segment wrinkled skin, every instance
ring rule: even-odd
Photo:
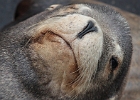
[[[94,4],[90,5],[76,4],[77,5],[61,6],[52,6],[41,13],[30,18],[20,23],[1,32],[0,43],[0,49],[1,77],[0,92],[2,100],[25,100],[59,100],[57,99],[65,100],[69,100],[73,99],[80,100],[119,100],[121,96],[123,89],[125,85],[126,77],[128,72],[131,59],[132,49],[131,38],[128,26],[125,19],[108,7],[95,5]]]

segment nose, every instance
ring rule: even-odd
[[[98,31],[97,28],[92,21],[89,21],[87,25],[81,32],[77,34],[77,38],[81,38],[80,39],[85,35],[90,32],[97,32]]]

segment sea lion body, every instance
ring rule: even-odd
[[[3,100],[69,100],[73,99],[78,100],[119,100],[121,96],[125,82],[131,59],[132,51],[132,43],[128,25],[125,19],[121,15],[110,8],[106,6],[102,6],[95,4],[72,4],[74,5],[62,6],[54,6],[41,13],[34,16],[14,26],[7,29],[0,33],[1,37],[0,38],[0,63],[1,67],[0,98]]]

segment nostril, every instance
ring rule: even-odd
[[[78,33],[77,37],[81,39],[83,36],[90,32],[97,32],[97,28],[92,21],[89,21],[86,27],[79,33]]]

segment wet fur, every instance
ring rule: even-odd
[[[100,67],[97,68],[96,74],[92,76],[93,75],[86,76],[86,80],[87,84],[83,85],[82,91],[75,95],[73,95],[73,88],[70,92],[66,92],[66,95],[61,96],[59,93],[60,89],[53,94],[47,91],[52,91],[50,88],[46,87],[51,80],[52,75],[48,77],[44,69],[40,69],[42,61],[38,57],[30,47],[33,42],[34,44],[34,35],[36,31],[36,27],[40,25],[44,21],[49,18],[55,13],[60,13],[56,11],[61,11],[61,7],[57,10],[50,12],[45,11],[21,23],[2,32],[1,33],[1,48],[0,46],[1,52],[1,58],[0,58],[2,74],[1,94],[3,100],[6,100],[6,97],[8,100],[19,99],[23,98],[27,100],[44,99],[48,100],[50,99],[54,100],[61,99],[63,100],[68,99],[74,99],[81,100],[85,99],[90,100],[94,98],[96,100],[108,99],[109,98],[116,95],[116,100],[119,98],[119,90],[121,93],[122,84],[124,84],[124,80],[128,70],[131,58],[132,49],[130,33],[129,32],[128,26],[124,18],[121,17],[118,13],[107,7],[103,6],[94,5],[88,6],[90,5],[85,5],[85,6],[95,10],[94,11],[93,15],[88,15],[94,17],[98,23],[109,22],[108,26],[104,26],[105,24],[100,25],[103,31],[104,35],[104,40],[103,51],[98,63]],[[110,72],[106,75],[106,73],[102,76],[101,76],[105,68],[109,65],[108,60],[112,54],[115,55],[112,48],[117,44],[119,44],[123,51],[122,55],[125,55],[122,60],[120,58],[120,70],[114,76],[109,78],[108,75]],[[71,85],[76,82],[78,82],[77,86],[79,86],[83,80],[85,81],[83,77],[86,73],[91,73],[91,69],[85,68],[83,69],[79,67],[70,74],[74,74],[80,71],[82,72],[76,75],[76,78],[68,85]],[[95,91],[88,89],[88,91],[86,85],[92,86],[90,82],[93,82],[93,87],[91,88]],[[89,12],[80,12],[85,15]],[[6,77],[6,72],[10,76]],[[116,24],[113,28],[112,24]],[[10,87],[9,83],[14,85],[11,86]],[[121,28],[121,33],[119,32]],[[112,32],[115,30],[113,34]],[[30,55],[34,55],[33,57]],[[106,15],[103,17],[101,16]],[[5,63],[2,62],[9,62]],[[102,66],[107,65],[104,67]]]

